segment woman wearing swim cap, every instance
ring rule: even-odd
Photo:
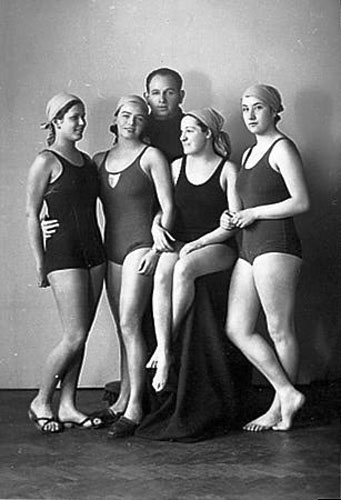
[[[146,367],[157,369],[153,381],[153,388],[158,392],[163,390],[167,381],[171,358],[171,346],[174,336],[194,301],[196,279],[202,276],[231,268],[237,257],[234,231],[227,231],[219,227],[220,216],[226,208],[235,211],[239,208],[238,199],[235,195],[235,185],[238,167],[229,160],[231,149],[228,135],[223,129],[224,119],[221,114],[212,108],[204,108],[186,113],[181,122],[181,137],[184,153],[182,158],[174,161],[171,166],[175,188],[176,217],[175,226],[172,235],[175,239],[174,252],[161,254],[155,275],[153,297],[153,311],[157,348]]]
[[[46,109],[47,121],[41,126],[48,130],[47,144],[48,148],[39,153],[30,168],[27,187],[27,214],[29,238],[36,263],[38,287],[52,287],[62,325],[62,338],[48,356],[44,369],[42,382],[38,394],[31,403],[29,410],[29,417],[40,431],[47,433],[58,433],[66,427],[76,427],[84,429],[98,428],[102,423],[100,419],[87,416],[76,408],[76,390],[83,359],[86,341],[94,318],[103,283],[105,260],[105,254],[96,218],[96,202],[99,192],[99,187],[96,167],[89,157],[76,147],[76,143],[82,138],[86,124],[85,106],[79,97],[64,92],[54,96],[49,102]],[[40,225],[40,214],[44,205],[47,209],[48,215],[59,222],[58,235],[48,240],[44,246]],[[58,411],[55,416],[52,407],[52,401],[55,389],[60,382],[60,393]]]
[[[293,217],[309,210],[309,198],[300,155],[294,143],[277,128],[283,108],[280,92],[272,86],[260,84],[248,88],[243,94],[241,103],[244,122],[247,128],[255,137],[255,144],[244,153],[237,183],[237,189],[243,208],[230,216],[225,214],[221,221],[222,227],[241,229],[239,258],[234,268],[230,286],[227,323],[227,334],[253,364],[269,381],[275,389],[275,397],[268,411],[263,415],[245,425],[244,429],[250,431],[260,431],[269,429],[286,431],[291,427],[294,416],[304,403],[304,396],[292,385],[296,380],[298,369],[298,347],[294,324],[295,295],[302,262],[301,244],[295,226]],[[255,332],[256,323],[261,307],[264,312],[268,330],[274,349],[267,340]]]
[[[148,145],[144,140],[144,134],[147,123],[148,107],[144,99],[136,95],[128,95],[120,99],[113,114],[113,125],[109,128],[114,135],[114,144],[109,150],[95,154],[94,159],[97,166],[100,180],[100,195],[105,218],[105,244],[107,260],[106,288],[110,306],[117,328],[120,343],[121,361],[121,379],[120,392],[116,401],[107,409],[96,414],[110,425],[109,437],[114,438],[132,435],[142,418],[142,399],[145,379],[146,347],[142,331],[142,320],[151,296],[153,281],[153,274],[160,255],[154,244],[151,232],[151,228],[157,205],[161,208],[161,224],[166,230],[171,228],[174,215],[173,208],[173,192],[168,163],[163,154],[157,149]]]
[[[109,435],[112,439],[132,435],[142,418],[142,400],[145,376],[146,350],[145,340],[142,334],[142,321],[151,295],[153,275],[161,251],[166,248],[155,248],[151,228],[157,205],[161,208],[161,223],[165,230],[170,229],[173,219],[173,196],[171,178],[167,161],[162,153],[157,149],[148,145],[144,135],[147,123],[148,107],[144,99],[136,94],[120,97],[113,114],[113,122],[110,129],[114,136],[113,146],[108,150],[95,154],[94,159],[98,172],[100,187],[100,197],[105,218],[104,242],[107,260],[106,287],[109,304],[116,324],[120,347],[120,365],[121,377],[120,390],[117,400],[108,408],[94,412],[91,416],[100,419],[104,425],[111,425]],[[43,225],[44,234],[53,240],[57,221],[53,220],[48,224]]]

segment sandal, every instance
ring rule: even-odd
[[[99,418],[102,422],[102,427],[106,427],[118,421],[120,417],[121,417],[123,413],[121,412],[116,412],[110,408],[107,408],[93,412],[90,416],[94,418]]]
[[[65,429],[63,423],[59,421],[56,417],[38,417],[32,408],[30,407],[28,411],[28,416],[38,430],[43,433],[48,434],[52,434],[61,432]],[[48,428],[47,425],[52,423],[58,425],[53,428]]]
[[[99,417],[95,416],[88,416],[85,418],[80,422],[75,421],[71,420],[61,421],[64,427],[69,429],[74,428],[85,430],[98,429],[102,427],[103,427],[103,422]],[[90,425],[86,424],[90,423]]]

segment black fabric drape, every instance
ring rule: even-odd
[[[135,434],[142,438],[155,440],[196,441],[229,431],[241,422],[244,404],[251,382],[251,366],[237,349],[233,347],[227,339],[224,329],[225,324],[229,273],[220,272],[197,279],[195,301],[180,329],[173,345],[173,353],[174,359],[170,372],[167,385],[161,393],[156,394],[151,385],[153,372],[149,370],[147,378],[144,405],[145,415]],[[149,354],[153,352],[155,345],[154,331],[152,326],[151,311],[149,311],[143,328],[147,338]]]

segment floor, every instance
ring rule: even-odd
[[[15,499],[150,500],[311,500],[340,498],[340,473],[339,422],[333,394],[332,406],[317,404],[312,396],[305,413],[290,432],[282,433],[269,432],[256,434],[238,431],[225,436],[193,444],[154,442],[133,438],[112,441],[107,439],[106,430],[69,430],[58,435],[48,436],[40,434],[27,418],[27,407],[35,391],[1,390],[0,398],[0,499]],[[79,406],[91,412],[102,404],[103,390],[79,390]],[[265,399],[267,390],[258,388],[255,397],[258,401]]]

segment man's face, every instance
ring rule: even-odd
[[[144,95],[151,109],[153,116],[158,120],[166,120],[172,118],[177,113],[179,106],[182,102],[184,97],[184,91],[178,89],[172,76],[165,76],[157,75],[152,78],[149,86],[149,90]]]

